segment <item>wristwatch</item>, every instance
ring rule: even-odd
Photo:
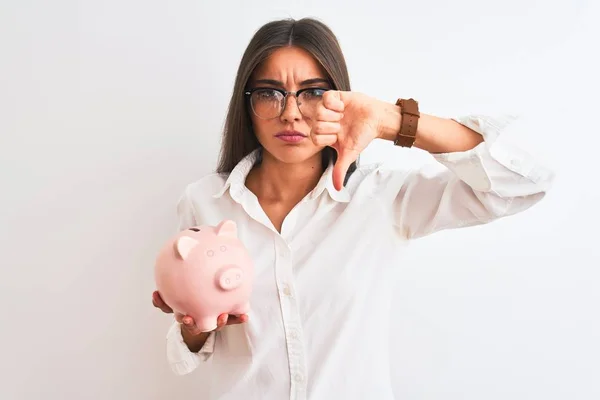
[[[401,127],[394,142],[395,145],[409,148],[413,146],[416,136],[418,124],[420,116],[418,102],[411,98],[407,99],[398,99],[395,105],[400,106],[402,118],[401,121]]]

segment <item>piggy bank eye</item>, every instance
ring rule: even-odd
[[[195,232],[199,232],[201,230],[197,228],[190,228],[188,229]]]

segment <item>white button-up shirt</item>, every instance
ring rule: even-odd
[[[319,183],[286,217],[280,234],[273,226],[253,193],[246,188],[245,179],[257,157],[256,151],[241,161],[230,174],[213,174],[189,184],[178,205],[181,229],[201,224],[217,225],[224,218],[237,222],[239,236],[253,257],[256,275],[248,323],[228,326],[210,336],[199,353],[191,353],[183,342],[179,326],[175,321],[167,334],[167,360],[176,374],[196,373],[208,376],[210,399],[267,400],[394,399],[390,377],[389,327],[394,272],[409,240],[445,229],[481,224],[525,210],[543,198],[553,179],[553,173],[525,153],[502,140],[502,129],[508,120],[475,116],[454,119],[483,135],[484,141],[472,150],[432,156],[446,168],[407,170],[391,169],[381,165],[361,166],[355,171],[342,191],[336,191],[332,183],[332,168],[327,169]]]

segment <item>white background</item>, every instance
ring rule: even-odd
[[[499,399],[591,400],[600,398],[600,257],[598,253],[598,121],[598,39],[598,8],[592,1],[458,0],[336,2],[260,1],[235,2],[130,0],[79,1],[0,1],[0,399],[202,399],[202,378],[193,374],[179,379],[171,374],[165,362],[164,338],[170,318],[152,307],[153,261],[158,248],[176,229],[175,203],[185,185],[214,170],[224,116],[240,56],[256,28],[274,18],[316,16],[335,29],[347,57],[354,89],[391,102],[408,95],[419,99],[423,112],[446,116],[480,111],[525,113],[530,116],[513,137],[523,146],[557,171],[557,181],[549,196],[528,212],[482,227],[446,232],[415,242],[407,263],[398,266],[398,289],[393,321],[394,382],[398,399]],[[401,165],[431,161],[428,154],[374,142],[361,161],[387,160]],[[358,340],[377,340],[383,334],[376,325],[356,334]]]

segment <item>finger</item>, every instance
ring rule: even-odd
[[[195,323],[194,319],[190,316],[185,315],[181,314],[178,314],[180,323],[181,323],[187,327],[192,327],[196,324]]]
[[[341,130],[341,123],[337,122],[317,121],[313,126],[311,132],[314,134],[338,134]]]
[[[228,317],[228,321],[227,324],[230,325],[235,324],[239,324],[247,322],[249,317],[248,316],[247,314],[243,314],[239,315],[231,315]]]
[[[326,91],[323,95],[323,104],[327,109],[339,112],[343,112],[345,107],[343,102],[341,98],[341,93],[335,90]]]
[[[328,122],[318,121],[313,127],[311,131],[311,139],[316,146],[331,146],[337,142],[338,138],[338,134],[341,129],[339,122]]]
[[[318,108],[315,115],[317,121],[338,122],[343,118],[343,113],[326,108],[322,103]]]
[[[160,308],[160,304],[162,303],[162,298],[161,300],[160,296],[157,291],[154,291],[152,294],[152,303],[155,307]]]
[[[167,313],[171,313],[173,312],[172,308],[167,305],[162,299],[162,298],[157,290],[153,292],[152,301],[154,306],[161,309],[163,312]]]
[[[164,304],[163,300],[158,291],[154,291],[152,294],[153,305],[154,304],[160,308],[160,306]]]
[[[175,318],[178,323],[183,323],[183,318],[186,316],[183,314],[179,313],[175,313]]]
[[[229,316],[228,314],[221,314],[217,319],[217,326],[216,331],[220,330],[225,326],[226,326],[228,322]]]
[[[338,138],[339,137],[335,134],[326,135],[322,134],[311,134],[311,139],[315,146],[332,146],[337,142]]]
[[[192,317],[188,316],[184,316],[181,320],[181,323],[184,329],[188,332],[193,335],[198,335],[202,332],[201,331],[197,326],[194,321]]]

